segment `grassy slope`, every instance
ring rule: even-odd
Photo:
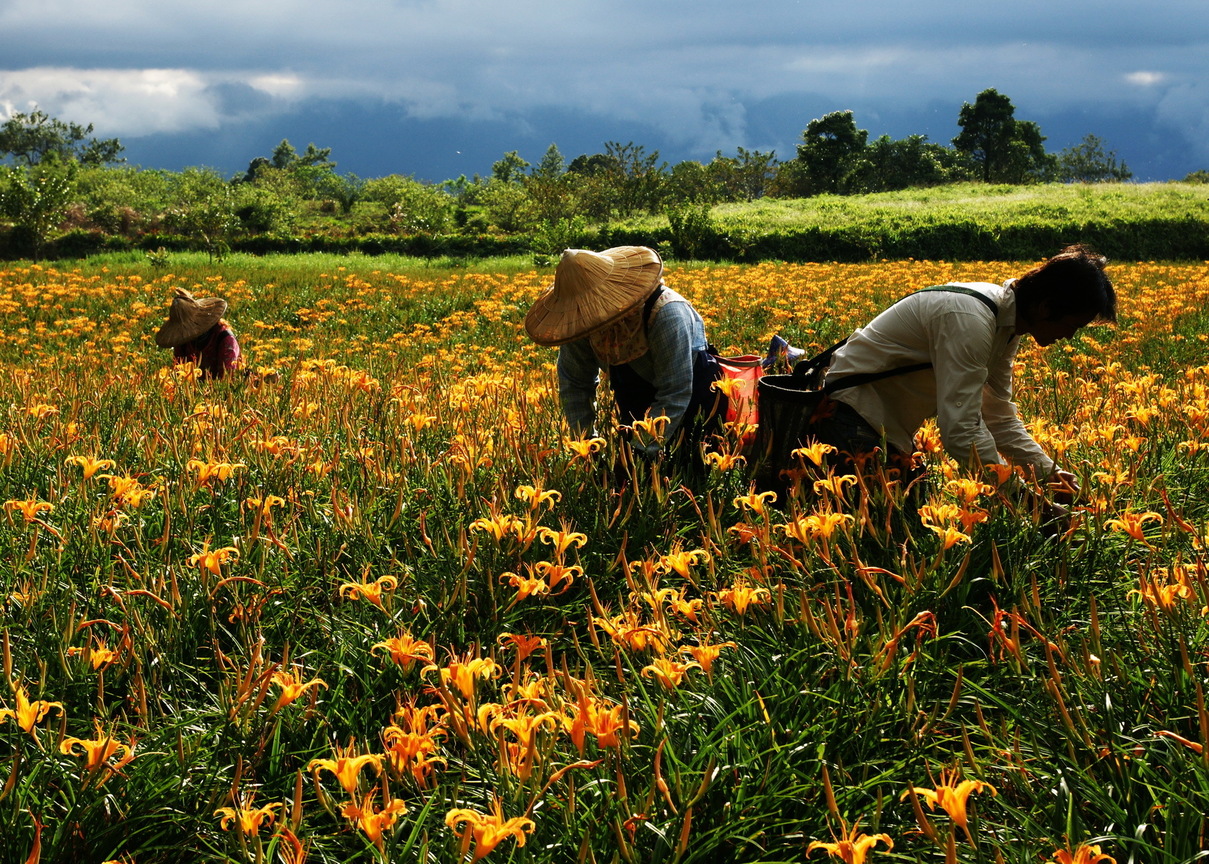
[[[1186,216],[1204,220],[1209,213],[1209,184],[1152,183],[1148,184],[1054,184],[1019,186],[975,184],[960,184],[887,193],[848,196],[826,195],[803,199],[761,199],[752,202],[724,204],[712,208],[712,215],[719,224],[776,229],[922,220],[936,222],[975,219],[1008,223],[1026,219],[1102,219],[1123,220]],[[636,220],[632,225],[667,225],[665,215]]]

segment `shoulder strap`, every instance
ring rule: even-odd
[[[661,298],[664,293],[665,287],[661,283],[651,294],[644,303],[642,317],[642,322],[643,330],[646,331],[650,319],[657,301]]]
[[[891,377],[924,370],[932,367],[933,363],[925,362],[882,371],[865,373],[856,373],[827,383],[822,389],[828,394],[844,389],[869,383]],[[975,289],[959,285],[939,285],[925,288],[913,293],[936,292],[957,293],[973,297],[981,302],[997,317],[999,308],[995,301]],[[833,354],[847,342],[845,338],[810,360],[798,364],[794,371],[805,375],[828,366]]]
[[[995,301],[988,297],[983,293],[969,287],[960,285],[939,285],[922,289],[913,293],[934,292],[941,292],[962,294],[973,297],[983,303],[997,317],[999,308]]]

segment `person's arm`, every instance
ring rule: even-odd
[[[225,329],[219,332],[219,339],[217,347],[217,360],[220,367],[225,373],[236,369],[239,365],[241,354],[240,347],[234,333],[229,329]]]
[[[991,368],[983,395],[983,417],[999,451],[1015,464],[1032,467],[1040,481],[1056,476],[1057,468],[1055,462],[1045,452],[1025,428],[1013,399],[1012,371],[1018,340],[1014,340],[1002,356],[996,359]],[[1074,476],[1066,473],[1066,483],[1077,486]]]
[[[649,351],[656,376],[652,383],[656,392],[650,411],[650,417],[666,416],[670,420],[665,432],[664,440],[670,443],[678,435],[693,394],[693,375],[697,314],[687,302],[673,302],[663,306],[649,324],[647,334]]]
[[[596,405],[595,401],[599,379],[599,365],[588,339],[580,339],[560,346],[557,361],[557,369],[560,400],[565,417],[573,435],[581,437],[595,435]]]
[[[936,378],[937,422],[945,450],[959,463],[972,468],[1001,461],[995,439],[984,420],[984,390],[989,374],[988,366],[995,329],[994,319],[974,312],[950,311],[941,316],[930,333],[930,350]]]

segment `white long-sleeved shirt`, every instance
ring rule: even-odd
[[[935,415],[945,450],[959,462],[968,466],[1003,462],[1003,456],[1015,464],[1032,465],[1040,476],[1048,476],[1056,465],[1024,427],[1012,398],[1012,369],[1020,338],[1015,334],[1016,298],[1010,281],[1002,286],[986,283],[954,283],[983,293],[998,305],[997,315],[976,298],[953,292],[920,292],[901,299],[854,333],[834,357],[826,379],[830,382],[855,373],[882,371],[930,361],[932,368],[835,391],[832,397],[851,406],[891,443],[907,453],[913,452],[913,436],[926,419]]]

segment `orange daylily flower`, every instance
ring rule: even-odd
[[[396,637],[390,637],[373,645],[370,653],[383,649],[388,652],[393,662],[402,667],[405,672],[410,670],[415,661],[423,661],[430,664],[433,659],[433,648],[428,642],[412,637],[408,632],[402,632]]]
[[[712,666],[724,648],[738,648],[737,643],[730,641],[714,644],[703,642],[698,645],[683,646],[679,651],[691,655],[708,677],[712,679]]]
[[[700,664],[694,661],[683,663],[661,656],[654,659],[652,663],[643,668],[641,672],[643,677],[654,677],[667,690],[673,690],[680,685],[688,671],[693,668],[702,668]]]
[[[526,599],[531,596],[543,596],[550,593],[550,586],[542,577],[531,572],[527,577],[511,572],[505,572],[500,575],[500,581],[508,584],[516,589],[517,595],[514,602]]]
[[[527,523],[519,517],[509,514],[502,514],[494,517],[482,517],[471,522],[469,528],[473,531],[481,531],[490,535],[497,543],[502,542],[505,537],[512,535],[523,537],[527,532]]]
[[[412,702],[397,709],[395,716],[395,724],[384,729],[382,736],[386,749],[385,755],[396,772],[401,774],[410,773],[415,781],[422,787],[426,786],[429,777],[438,765],[445,765],[445,760],[435,755],[438,748],[438,739],[445,737],[446,732],[443,720],[439,718],[440,707],[435,705],[419,707]]]
[[[686,579],[690,578],[690,566],[700,563],[706,563],[710,561],[710,554],[701,548],[689,551],[677,550],[660,556],[657,566],[657,569],[663,572],[674,572]]]
[[[382,768],[382,756],[370,753],[356,754],[355,741],[344,748],[336,747],[334,759],[312,759],[307,768],[312,771],[318,786],[319,770],[326,770],[334,775],[342,787],[350,796],[354,795],[359,785],[360,772],[367,765],[372,767],[377,774]]]
[[[544,561],[540,561],[533,565],[533,569],[546,583],[550,591],[554,591],[561,584],[562,588],[555,593],[561,594],[566,591],[575,579],[583,577],[584,571],[582,567],[577,565],[566,565]]]
[[[535,636],[527,634],[503,633],[498,638],[499,645],[506,647],[507,642],[515,646],[518,655],[517,659],[521,664],[532,654],[536,651],[545,648],[548,642],[544,637]]]
[[[47,714],[52,708],[57,710],[61,716],[64,710],[62,703],[42,700],[30,700],[24,687],[18,684],[14,686],[16,709],[0,709],[0,721],[9,717],[13,718],[20,728],[31,735],[35,735],[34,728]]]
[[[515,491],[515,497],[528,504],[531,510],[537,510],[543,503],[552,507],[563,497],[557,490],[545,490],[539,487],[527,485],[519,485]]]
[[[885,833],[870,835],[859,833],[859,821],[844,837],[831,843],[820,841],[812,841],[807,848],[807,857],[816,849],[823,849],[832,857],[840,859],[845,864],[864,864],[866,857],[873,851],[873,847],[879,842],[885,843],[888,851],[893,849],[893,840]]]
[[[764,605],[771,601],[771,593],[764,587],[751,587],[741,580],[734,582],[732,587],[723,589],[714,593],[715,598],[737,614],[741,616],[745,615],[749,607],[756,605]]]
[[[382,850],[384,833],[394,827],[400,815],[406,811],[406,804],[400,799],[394,798],[379,809],[375,808],[373,801],[377,789],[370,791],[360,799],[360,803],[347,802],[342,808],[341,812],[344,817],[355,823],[378,848]]]
[[[321,686],[325,688],[329,686],[324,681],[317,677],[303,683],[296,670],[290,672],[280,671],[273,672],[272,680],[281,690],[276,701],[271,707],[269,712],[270,716],[277,713],[280,709],[290,704],[300,697],[306,690]]]
[[[789,537],[807,546],[817,539],[829,540],[839,530],[848,524],[854,523],[856,518],[851,515],[826,511],[818,511],[797,518],[790,522],[774,526],[780,529]]]
[[[339,596],[355,600],[359,598],[363,598],[379,608],[385,610],[383,599],[385,593],[392,592],[397,588],[399,581],[396,576],[387,574],[380,577],[372,582],[363,581],[357,582],[345,582],[340,585],[338,591]]]
[[[261,827],[272,823],[275,817],[274,810],[283,806],[282,802],[274,802],[258,808],[252,805],[252,795],[245,802],[232,807],[218,808],[213,815],[221,817],[220,826],[223,831],[229,830],[230,823],[235,823],[242,834],[253,835],[258,833]]]
[[[1061,864],[1100,864],[1100,862],[1108,862],[1108,864],[1116,864],[1115,858],[1100,852],[1100,846],[1083,844],[1079,846],[1073,853],[1068,850],[1056,850],[1053,855],[1054,860]]]
[[[543,542],[553,546],[555,555],[560,558],[571,546],[582,548],[588,541],[587,536],[583,533],[564,530],[556,530],[543,526],[537,529],[537,538]]]
[[[110,487],[112,497],[115,505],[120,506],[140,507],[144,501],[154,497],[155,490],[143,486],[137,478],[126,475],[103,474],[98,476],[99,479],[107,479]]]
[[[217,576],[221,576],[221,565],[238,559],[239,551],[236,547],[229,546],[213,550],[209,550],[208,541],[205,541],[201,552],[190,556],[188,563],[207,571]]]
[[[836,452],[836,448],[829,444],[815,441],[808,445],[791,450],[791,456],[805,458],[817,466],[822,467],[826,456],[832,453]]]
[[[978,780],[964,780],[953,785],[959,775],[956,771],[942,771],[940,784],[931,790],[911,786],[901,795],[901,800],[905,800],[913,794],[923,799],[932,810],[937,804],[949,815],[955,825],[960,826],[969,838],[967,800],[972,793],[988,790],[993,795],[997,794],[996,790],[988,783]]]
[[[611,618],[594,618],[594,625],[606,631],[615,643],[636,652],[649,648],[659,653],[663,652],[672,638],[661,623],[643,624],[636,611],[629,610]]]
[[[81,467],[83,471],[83,478],[86,480],[90,479],[101,470],[108,470],[117,466],[113,459],[98,459],[90,456],[80,455],[66,457],[65,464],[75,464]]]
[[[502,803],[498,797],[492,801],[490,813],[486,814],[473,810],[461,808],[449,810],[444,821],[461,843],[461,856],[472,853],[472,861],[479,861],[491,853],[501,842],[510,837],[515,837],[518,846],[524,846],[528,835],[537,827],[532,820],[524,817],[505,818],[502,812]]]
[[[196,474],[195,480],[199,485],[206,484],[213,480],[226,481],[238,471],[247,468],[243,463],[207,462],[191,458],[186,464],[186,469]]]
[[[771,491],[756,493],[755,491],[744,496],[739,496],[733,499],[734,506],[744,510],[748,510],[761,515],[767,513],[766,503],[776,499],[776,493]]]
[[[34,499],[13,499],[5,502],[4,507],[5,512],[21,512],[26,525],[39,520],[39,514],[45,512],[52,512],[54,508],[51,503]]]
[[[1143,530],[1144,525],[1149,522],[1163,522],[1163,517],[1155,511],[1135,512],[1126,510],[1119,518],[1110,519],[1105,522],[1106,527],[1126,533],[1130,537],[1140,542],[1147,543]]]
[[[727,471],[733,469],[742,467],[747,461],[746,457],[740,454],[711,451],[704,454],[703,461],[712,469],[718,471]]]
[[[72,657],[84,657],[95,672],[110,665],[119,658],[118,652],[109,648],[103,639],[99,639],[89,647],[73,647],[68,649],[67,656]]]
[[[598,437],[579,439],[564,439],[565,446],[573,452],[574,458],[588,461],[593,454],[601,451],[606,446],[606,442],[603,438]]]
[[[502,672],[502,668],[489,658],[474,657],[466,659],[453,659],[445,668],[437,667],[434,663],[421,669],[421,677],[432,671],[439,672],[442,683],[453,686],[465,700],[470,701],[474,698],[477,680],[498,677]]]
[[[598,747],[620,747],[620,736],[632,737],[639,733],[640,729],[638,722],[624,719],[627,712],[624,705],[610,703],[582,692],[577,697],[573,714],[563,714],[563,726],[582,756],[585,750],[586,735],[591,734],[596,737]]]
[[[72,737],[65,738],[60,745],[60,752],[66,755],[77,755],[86,757],[85,769],[90,776],[103,768],[107,769],[107,776],[118,771],[134,758],[134,744],[123,744],[117,739],[103,733],[100,720],[94,720],[97,736],[91,740]],[[119,758],[114,764],[109,763],[115,756]]]
[[[838,497],[843,497],[845,487],[857,484],[857,478],[853,475],[841,475],[817,480],[813,483],[814,494],[820,494],[823,492],[827,492]]]

